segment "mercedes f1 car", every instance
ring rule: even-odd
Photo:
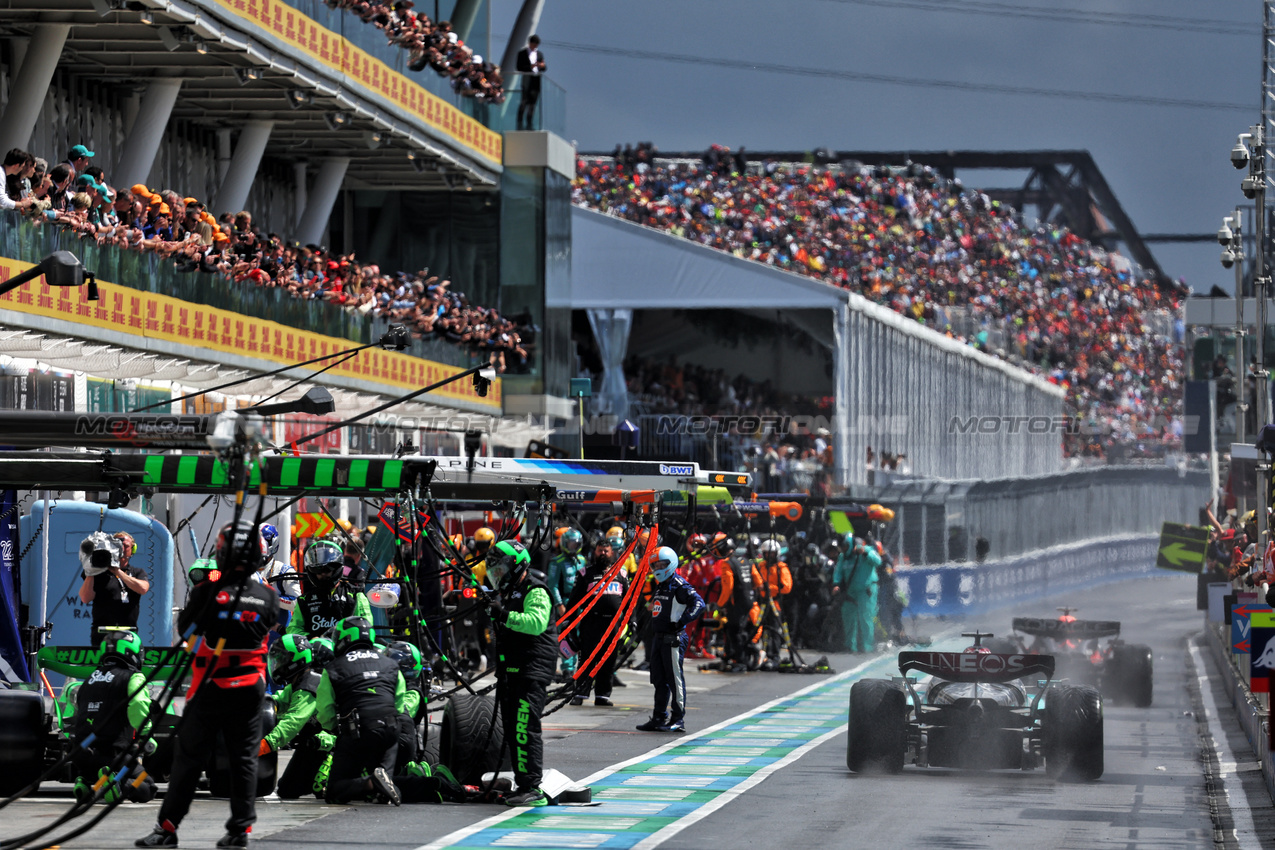
[[[1104,769],[1102,696],[1093,687],[1052,684],[1055,660],[1049,655],[991,653],[981,642],[990,634],[974,633],[975,644],[963,652],[901,652],[899,658],[900,678],[861,680],[852,685],[849,704],[847,767],[857,773],[900,773],[905,765],[978,769],[1033,769],[1043,765],[1049,777],[1063,781],[1088,781],[1100,778]],[[910,673],[920,673],[924,678],[911,678]]]
[[[992,643],[991,648],[998,652],[1048,653],[1055,658],[1055,674],[1057,678],[1097,688],[1111,702],[1143,708],[1152,705],[1153,681],[1153,660],[1150,646],[1129,644],[1120,639],[1121,624],[1117,621],[1081,620],[1073,616],[1075,609],[1060,608],[1062,615],[1054,620],[1035,618],[1014,618],[1011,625],[1014,633],[1010,638]]]

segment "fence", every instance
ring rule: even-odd
[[[1209,479],[1207,472],[1159,467],[1101,467],[1027,478],[980,481],[897,480],[884,487],[852,489],[853,497],[861,501],[874,501],[896,509],[896,520],[888,526],[885,545],[906,564],[933,564],[1009,558],[1026,553],[1099,538],[1158,533],[1163,521],[1198,524],[1200,508],[1208,501]]]

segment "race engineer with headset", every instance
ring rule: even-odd
[[[177,829],[191,805],[201,773],[219,735],[223,738],[229,758],[231,816],[226,823],[227,833],[217,842],[218,847],[247,847],[249,827],[256,821],[255,802],[259,745],[262,737],[262,708],[265,697],[267,634],[274,623],[279,599],[274,590],[249,579],[265,556],[262,540],[251,522],[243,521],[222,527],[216,545],[217,577],[196,585],[178,619],[178,633],[185,635],[191,626],[199,637],[185,709],[177,729],[172,772],[153,832],[134,843],[140,847],[177,847]]]
[[[546,700],[546,689],[554,674],[558,655],[557,640],[550,626],[552,603],[540,575],[529,570],[530,556],[522,544],[515,541],[501,541],[492,547],[487,556],[487,578],[495,589],[489,610],[496,632],[497,674],[505,741],[511,750],[516,789],[504,799],[508,806],[545,806],[549,800],[540,787],[543,771],[543,744],[541,736],[541,716]]]
[[[301,634],[311,638],[318,637],[347,617],[358,617],[372,621],[371,607],[365,595],[344,578],[344,553],[341,547],[333,541],[321,540],[314,543],[305,551],[304,568],[299,595],[286,634]]]
[[[654,634],[650,678],[655,687],[654,708],[651,719],[635,728],[641,731],[685,732],[686,691],[683,666],[688,639],[685,628],[704,611],[705,603],[689,582],[677,573],[678,557],[671,547],[661,547],[650,561],[651,572],[657,583],[651,599],[652,628]]]
[[[101,644],[100,660],[95,670],[77,689],[72,739],[82,744],[73,751],[72,761],[76,776],[74,793],[78,799],[86,800],[93,795],[93,786],[113,761],[129,747],[135,735],[146,735],[145,721],[150,709],[151,700],[144,686],[147,677],[140,671],[142,644],[137,634],[129,630],[108,631]],[[153,799],[156,792],[155,782],[137,765],[121,784],[113,781],[104,798],[109,804],[120,796],[133,802],[145,803]],[[143,777],[138,785],[133,785],[139,776]]]
[[[406,686],[397,662],[381,654],[374,646],[371,621],[362,617],[348,617],[337,623],[333,630],[336,656],[323,673],[318,689],[316,713],[323,730],[338,734],[326,790],[326,801],[344,803],[361,796],[374,795],[396,806],[401,803],[401,796],[391,777],[398,749],[398,716],[405,708]]]
[[[262,756],[291,744],[294,751],[285,771],[278,781],[277,792],[281,799],[296,799],[314,791],[316,776],[335,743],[335,736],[322,730],[316,717],[318,688],[321,680],[321,673],[313,669],[313,653],[309,640],[302,635],[288,634],[273,642],[268,654],[268,666],[271,680],[283,689],[272,696],[278,718],[275,727],[262,738],[258,754]]]

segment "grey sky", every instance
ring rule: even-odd
[[[1088,149],[1141,232],[1212,232],[1243,197],[1227,155],[1237,134],[1258,121],[1261,57],[1261,0],[1204,3],[1185,0],[1067,0],[1013,4],[1025,10],[1065,9],[1214,20],[1250,28],[1247,36],[1153,29],[885,7],[844,0],[646,0],[636,3],[607,0],[548,0],[539,27],[552,78],[568,90],[568,136],[584,149],[610,149],[616,142],[653,141],[663,150],[702,149],[714,142],[753,149]],[[552,41],[919,78],[1252,105],[1252,113],[901,86],[789,75],[556,50]],[[1220,267],[1216,243],[1152,246],[1166,272],[1205,292],[1214,283],[1231,290],[1234,276]],[[520,5],[519,0],[494,0],[492,30],[497,56]],[[953,9],[976,4],[969,0],[945,0]]]

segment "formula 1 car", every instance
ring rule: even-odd
[[[1095,687],[1111,702],[1143,708],[1152,705],[1153,685],[1153,661],[1151,647],[1144,645],[1127,644],[1120,639],[1121,624],[1117,621],[1081,620],[1073,616],[1076,609],[1060,608],[1062,615],[1056,620],[1037,618],[1014,618],[1011,623],[1014,634],[1005,640],[992,643],[991,648],[998,652],[1049,653],[1055,657],[1057,678]]]
[[[1063,781],[1088,781],[1098,779],[1104,771],[1102,696],[1092,687],[1052,684],[1054,657],[1043,655],[992,653],[980,643],[990,634],[974,633],[975,644],[962,652],[901,652],[899,658],[900,679],[863,679],[852,685],[849,703],[847,767],[855,773],[900,773],[905,765],[979,769],[1033,769],[1043,764],[1049,777]],[[907,676],[914,671],[928,678],[918,680]]]

